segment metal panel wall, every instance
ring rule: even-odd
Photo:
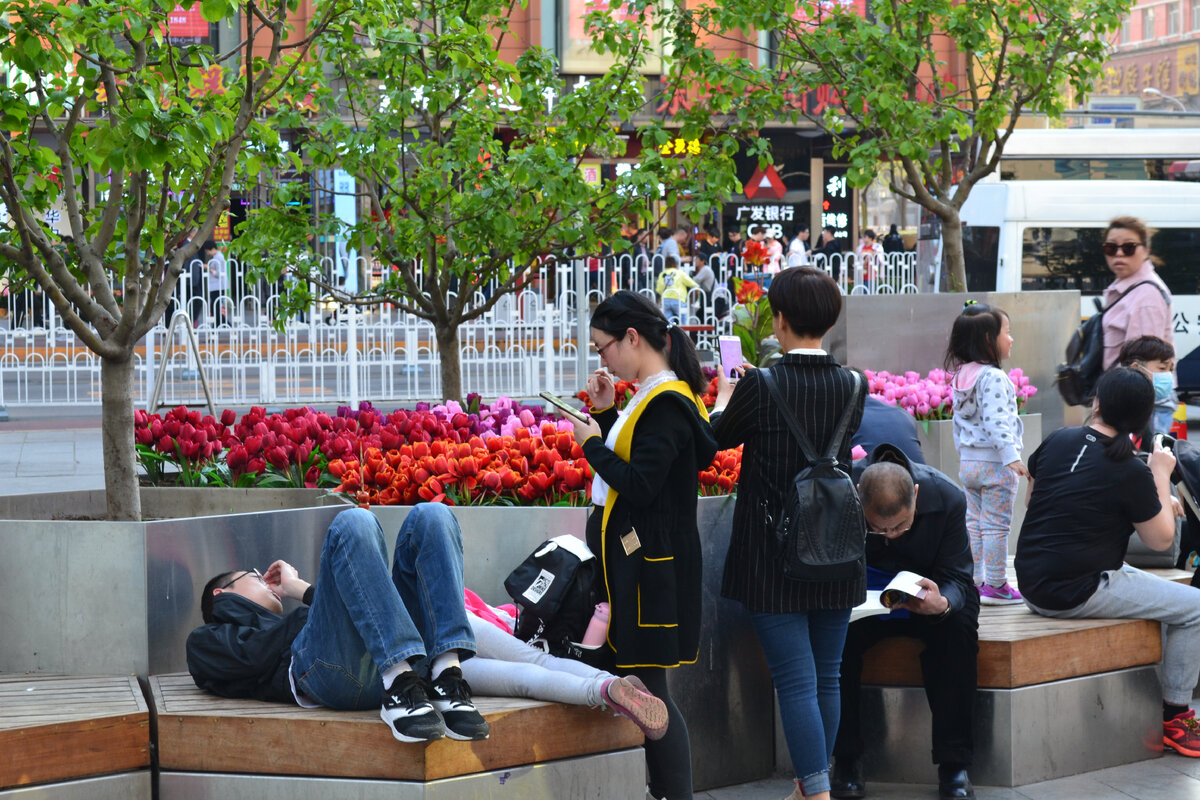
[[[215,575],[228,570],[257,568],[263,571],[275,560],[283,559],[295,566],[302,576],[315,580],[321,547],[327,527],[344,506],[325,507],[146,522],[146,590],[149,601],[145,625],[148,631],[149,674],[186,671],[185,641],[189,632],[200,623],[199,600],[204,584]],[[294,601],[286,601],[285,608],[294,608]]]
[[[0,523],[0,672],[35,672],[61,674],[146,674],[147,666],[145,551],[141,523],[36,521],[20,520]]]
[[[926,294],[846,296],[843,312],[825,341],[830,352],[843,364],[860,368],[901,373],[911,370],[924,374],[942,365],[952,323],[968,298],[1000,307],[1010,316],[1014,347],[1005,368],[1020,367],[1040,391],[1029,403],[1027,411],[1043,414],[1043,431],[1050,432],[1065,424],[1067,409],[1054,387],[1055,368],[1062,360],[1067,341],[1080,322],[1079,291],[1042,291],[1007,293]]]
[[[1155,666],[1145,666],[1008,690],[982,689],[976,693],[975,758],[969,774],[976,785],[1019,786],[1161,756],[1161,694]],[[937,771],[931,760],[931,722],[929,708],[922,687],[867,687],[863,688],[862,713],[875,735],[869,737],[863,763],[868,781],[935,784]],[[790,773],[791,762],[777,725],[779,770]]]
[[[645,792],[644,756],[641,747],[625,750],[433,781],[427,784],[405,781],[330,779],[281,776],[163,772],[159,782],[159,800],[326,800],[330,798],[354,798],[358,800],[624,800],[643,797]]]

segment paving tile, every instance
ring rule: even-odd
[[[1131,800],[1131,796],[1112,786],[1099,781],[1086,774],[1021,786],[1020,791],[1032,800]]]

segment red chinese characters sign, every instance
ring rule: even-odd
[[[202,16],[200,3],[196,2],[188,7],[178,3],[168,15],[168,36],[172,38],[195,38],[208,37],[210,30],[209,24]]]

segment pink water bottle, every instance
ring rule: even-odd
[[[602,602],[596,605],[594,614],[584,634],[581,644],[587,647],[597,647],[605,643],[610,615],[610,608],[608,603]]]

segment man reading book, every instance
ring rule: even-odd
[[[947,476],[928,465],[911,463],[899,448],[884,442],[853,468],[869,532],[866,553],[869,588],[882,589],[901,570],[919,574],[926,595],[903,602],[892,614],[864,618],[849,625],[841,669],[841,722],[834,749],[835,763],[830,794],[837,799],[866,797],[861,761],[865,749],[860,708],[860,686],[864,652],[880,640],[896,636],[917,638],[925,644],[920,664],[932,717],[932,759],[938,766],[940,799],[961,800],[975,797],[967,772],[973,757],[973,714],[977,672],[979,598],[972,579],[972,561],[966,530],[966,502],[962,490]]]

